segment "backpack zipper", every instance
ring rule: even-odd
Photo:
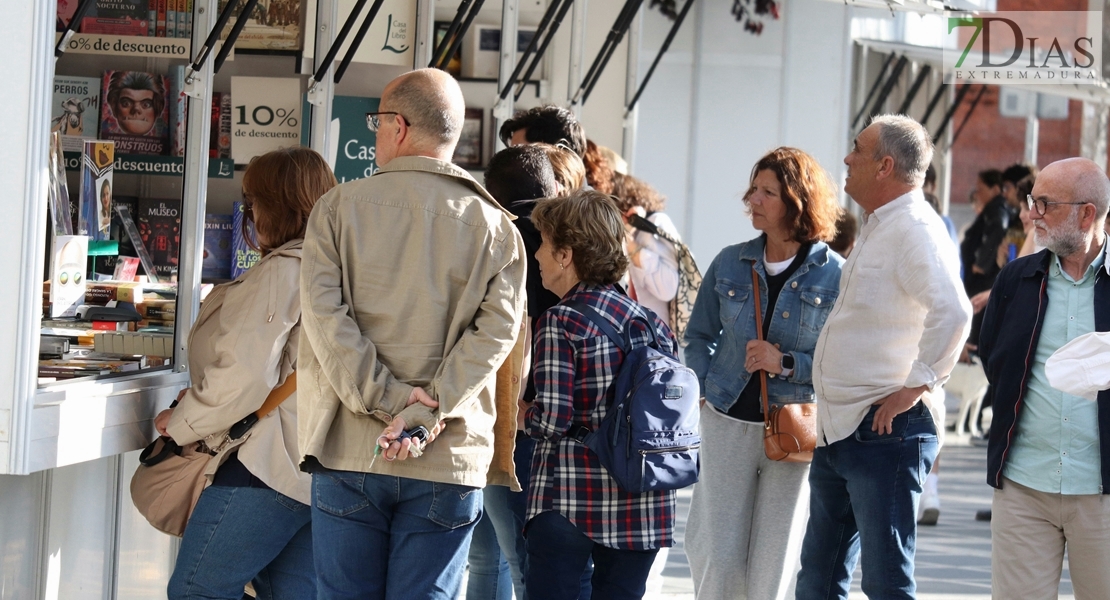
[[[637,451],[643,456],[650,454],[657,454],[681,452],[700,448],[700,443],[691,445],[671,448],[659,449],[644,449]]]

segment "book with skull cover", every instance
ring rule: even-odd
[[[169,85],[168,78],[162,75],[136,71],[105,71],[102,80],[100,138],[116,142],[116,151],[121,154],[140,154],[157,155],[168,154],[170,150]]]

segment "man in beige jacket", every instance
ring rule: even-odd
[[[467,172],[449,163],[461,131],[465,104],[459,85],[443,71],[424,69],[402,75],[385,87],[379,112],[368,115],[368,126],[377,131],[377,160],[382,169],[371,177],[341,185],[320,199],[311,216],[305,240],[302,267],[303,340],[299,356],[299,436],[304,469],[313,473],[313,540],[320,598],[388,598],[455,599],[459,588],[473,527],[481,512],[483,487],[488,483],[515,484],[513,476],[498,468],[512,462],[494,459],[494,422],[514,418],[510,410],[496,414],[495,373],[515,346],[524,314],[525,249],[510,217]],[[422,426],[433,433],[442,422],[443,430],[423,448],[398,439],[400,432]],[[385,451],[374,460],[379,444]]]

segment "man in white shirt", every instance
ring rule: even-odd
[[[863,572],[862,589],[868,597],[886,600],[916,597],[913,573],[917,507],[923,484],[938,452],[937,430],[944,424],[935,422],[928,405],[944,400],[939,390],[955,363],[969,331],[972,312],[959,276],[959,257],[938,214],[925,202],[921,186],[934,150],[928,132],[917,122],[905,116],[877,116],[857,138],[845,162],[849,171],[844,190],[866,210],[858,242],[843,268],[839,296],[817,342],[812,373],[818,407],[818,444],[811,467],[810,517],[802,549],[802,566],[797,585],[797,600],[848,598],[852,574],[862,549]]]

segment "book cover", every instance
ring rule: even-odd
[[[202,279],[230,279],[232,250],[232,235],[233,219],[232,215],[216,214],[207,214],[205,218],[205,228],[203,246]]]
[[[116,142],[116,151],[121,154],[166,154],[169,149],[169,109],[168,78],[162,75],[136,71],[106,71],[102,80],[100,138]]]
[[[113,142],[97,141],[85,141],[81,162],[81,181],[78,205],[79,220],[77,232],[86,236],[91,240],[106,240],[110,238],[112,209],[114,149]]]
[[[50,286],[51,318],[76,316],[77,308],[84,302],[86,285],[85,274],[88,251],[88,237],[80,235],[74,236],[56,236],[51,263],[51,281]]]
[[[248,21],[235,43],[235,47],[241,49],[285,50],[298,51],[302,49],[303,39],[302,32],[304,20],[303,0],[259,0],[255,8],[248,17]],[[221,39],[226,39],[234,23],[229,21],[221,34]],[[222,11],[229,0],[219,0],[218,10]]]
[[[157,0],[157,8],[156,35],[158,37],[166,37],[167,13],[167,0]]]
[[[147,0],[148,13],[148,37],[156,37],[156,35],[158,8],[158,0]]]
[[[96,0],[94,4],[86,14],[81,24],[82,33],[140,36],[146,36],[148,32],[149,16],[147,0]]]
[[[194,0],[187,0],[186,5],[186,26],[184,38],[192,38],[193,27]]]
[[[101,87],[101,79],[88,77],[54,76],[53,91],[51,131],[61,132],[63,150],[73,152],[82,152],[84,140],[97,138],[99,119],[99,102]]]
[[[171,38],[176,37],[177,17],[178,13],[177,8],[177,0],[168,0],[166,14],[166,32],[165,37]]]
[[[209,158],[218,158],[219,154],[219,138],[221,98],[222,92],[213,92],[212,97],[212,103],[210,117],[211,120],[209,142]]]
[[[80,0],[57,0],[56,25],[56,31],[60,32],[64,32],[67,28],[75,13],[80,3]]]
[[[179,198],[171,199],[139,198],[137,225],[140,236],[150,255],[157,275],[167,281],[176,275],[179,262],[179,252],[181,237],[181,202]]]
[[[176,65],[171,68],[169,77],[170,87],[169,125],[171,142],[170,155],[180,157],[185,156],[186,131],[188,98],[184,92],[184,82],[187,65]]]
[[[232,279],[237,278],[261,259],[260,252],[251,247],[244,236],[243,221],[245,217],[243,210],[243,202],[233,202],[232,243],[230,273]],[[248,222],[247,227],[247,235],[251,236],[253,242],[254,234],[253,224]]]
[[[230,93],[221,93],[219,99],[219,115],[218,128],[213,127],[211,134],[217,142],[217,158],[231,158],[232,114],[232,99]]]

